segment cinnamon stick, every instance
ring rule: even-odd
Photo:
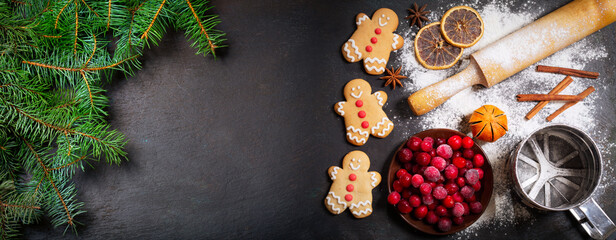
[[[593,72],[574,69],[558,67],[541,65],[537,65],[537,71],[541,72],[556,73],[571,76],[573,76],[585,78],[590,78],[595,79],[599,77],[599,73],[597,72]]]
[[[517,101],[521,102],[526,101],[578,101],[584,99],[577,95],[561,95],[539,94],[519,94],[515,97],[517,97]]]
[[[576,101],[574,102],[569,102],[564,105],[552,114],[546,118],[547,121],[551,121],[560,114],[580,101]],[[580,96],[582,99],[586,97],[596,90],[592,86],[588,88],[581,93],[576,96]]]
[[[548,93],[550,95],[555,95],[559,93],[565,89],[573,80],[570,76],[566,76],[561,82]],[[529,120],[533,118],[539,111],[549,103],[549,101],[541,101],[532,109],[528,113],[525,117],[525,118]]]

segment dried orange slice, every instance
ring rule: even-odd
[[[425,68],[436,70],[448,68],[454,65],[459,60],[463,53],[463,49],[458,47],[453,46],[444,40],[441,34],[440,27],[440,23],[436,22],[428,25],[420,29],[418,32],[414,42],[414,47],[417,59]]]
[[[475,9],[465,6],[459,6],[448,10],[444,15],[441,21],[441,30],[443,37],[447,42],[456,47],[467,48],[472,46],[480,40],[484,31],[484,23],[479,14]]]
[[[497,140],[505,134],[508,129],[507,124],[507,118],[503,111],[492,105],[484,105],[473,112],[469,121],[472,132],[474,137],[480,140],[491,142],[493,142]]]

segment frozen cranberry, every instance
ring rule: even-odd
[[[470,198],[474,195],[474,191],[476,191],[470,186],[465,186],[460,190],[460,194],[466,199]]]
[[[444,200],[443,198],[442,205],[445,206],[447,208],[452,208],[454,205],[454,201],[452,196],[447,196]]]
[[[408,148],[414,151],[416,151],[420,150],[420,145],[422,141],[420,138],[416,137],[412,137],[407,141],[406,145]]]
[[[428,211],[428,212],[425,219],[427,223],[432,225],[437,223],[439,219],[440,218],[436,215],[434,211]]]
[[[456,135],[455,135],[451,137],[447,140],[447,143],[451,146],[453,150],[459,150],[462,145],[462,138],[460,136]]]
[[[472,186],[475,191],[479,191],[481,188],[481,182],[477,181],[476,183],[472,185]]]
[[[452,218],[453,223],[457,225],[462,225],[464,221],[464,218],[461,216],[457,217]]]
[[[402,175],[399,179],[401,184],[402,184],[403,188],[404,186],[405,188],[410,186],[411,184],[411,180],[412,176],[411,175],[407,173],[407,174]]]
[[[433,182],[429,182],[430,185],[433,190],[437,185],[437,183]]]
[[[469,215],[470,213],[470,208],[468,204],[469,203],[463,202],[462,201],[462,205],[464,206],[464,216]]]
[[[445,168],[447,164],[445,160],[441,157],[437,157],[439,156],[432,158],[430,165],[434,166],[434,167],[440,171],[443,171]]]
[[[445,198],[447,195],[447,191],[444,187],[440,186],[437,186],[437,187],[433,189],[432,194],[433,195],[435,199],[441,200]]]
[[[420,146],[422,151],[427,152],[428,152],[433,149],[433,140],[431,140],[432,138],[427,137],[422,141]]]
[[[451,230],[452,224],[451,220],[449,218],[445,217],[441,218],[440,218],[437,224],[438,228],[441,232],[446,232],[450,230]]]
[[[475,171],[476,169],[479,175],[479,179],[483,179],[484,173],[484,171],[483,170],[479,168],[475,168]]]
[[[387,199],[389,204],[394,205],[395,205],[400,201],[401,197],[399,193],[394,191],[390,193]]]
[[[457,192],[451,195],[455,203],[456,202],[463,202],[464,200],[462,196],[459,192]]]
[[[438,205],[437,202],[433,202],[432,204],[428,205],[428,209],[431,210],[435,210]]]
[[[407,171],[407,172],[412,170],[413,164],[409,163],[411,162],[406,162],[408,163],[405,163],[402,165],[404,169],[408,170]]]
[[[398,202],[397,206],[398,210],[402,213],[409,213],[413,210],[408,201],[404,199],[402,199]]]
[[[447,192],[449,195],[453,195],[453,194],[458,192],[459,190],[459,188],[457,184],[452,182],[450,183],[448,183],[444,186],[447,191]]]
[[[465,168],[466,166],[466,160],[464,158],[458,157],[459,158],[454,158],[452,161],[452,162],[457,168],[462,169],[460,168]]]
[[[484,165],[484,161],[485,161],[483,156],[480,154],[475,154],[473,158],[473,163],[475,167],[482,167]]]
[[[401,194],[402,198],[407,199],[409,199],[412,194],[410,189],[408,188],[406,189],[404,189]]]
[[[429,205],[434,203],[434,197],[433,199],[432,195],[423,195],[422,198],[422,203],[426,205]]]
[[[436,207],[435,212],[436,215],[442,217],[447,215],[448,213],[448,209],[445,207],[441,205],[440,205]]]
[[[465,178],[459,177],[456,180],[457,185],[460,187],[460,188],[465,186],[466,185],[466,181],[463,179]]]
[[[453,152],[452,147],[446,144],[441,144],[443,145],[439,145],[436,150],[437,155],[443,158],[451,158],[452,154],[453,156]]]
[[[452,209],[452,215],[455,217],[459,217],[463,215],[464,213],[464,208],[462,204],[460,203],[455,203],[453,208]]]
[[[424,183],[424,178],[419,174],[414,174],[411,179],[411,183],[413,187],[417,188],[422,184]]]
[[[481,212],[482,210],[482,204],[480,202],[476,201],[475,202],[471,202],[469,205],[470,209],[470,212],[477,214]]]
[[[432,158],[437,156],[436,151],[437,150],[433,149],[428,152],[429,154]]]
[[[466,149],[467,149],[471,148],[474,144],[474,143],[473,139],[467,136],[462,139],[462,147]]]
[[[477,201],[476,200],[476,196],[474,193],[470,198],[466,198],[465,201],[470,203],[471,202]]]
[[[465,178],[466,182],[470,185],[472,185],[476,184],[479,180],[479,174],[477,170],[475,169],[469,169],[471,170],[467,170],[465,174]]]
[[[453,158],[462,157],[462,152],[458,151],[454,151],[452,157]]]
[[[408,174],[408,173],[406,169],[399,169],[396,173],[396,175],[399,179],[402,175],[407,174]]]
[[[419,219],[422,219],[427,215],[428,209],[426,205],[422,205],[418,207],[417,207],[414,212],[414,216]]]
[[[403,163],[410,162],[412,158],[413,154],[411,150],[407,148],[404,148],[399,151],[397,156],[399,161]]]
[[[472,158],[473,158],[475,154],[473,150],[471,149],[464,149],[462,152],[462,156],[467,159],[472,160]]]
[[[416,163],[423,166],[427,166],[430,162],[431,158],[430,154],[423,152],[419,152],[421,153],[416,154],[415,158],[415,162],[418,162]]]
[[[457,177],[458,175],[458,169],[455,165],[451,164],[445,168],[444,173],[446,179],[453,179]]]
[[[472,161],[468,160],[466,162],[466,166],[465,167],[466,169],[470,169],[473,168],[473,164]]]
[[[422,184],[421,184],[419,188],[421,193],[424,195],[430,195],[432,190],[432,188],[429,183],[424,183]]]
[[[459,172],[458,176],[461,177],[465,177],[465,174],[468,169],[466,168],[460,168],[458,174]]]
[[[415,174],[420,173],[419,170],[421,167],[422,166],[418,164],[414,164],[411,171],[414,175]]]
[[[395,180],[392,185],[393,185],[394,191],[398,192],[402,192],[402,191],[404,188],[400,182],[399,180]]]
[[[421,201],[422,201],[418,195],[411,195],[410,199],[409,197],[409,202],[412,207],[419,207],[421,205]]]
[[[428,181],[435,182],[439,180],[440,176],[440,171],[436,168],[433,166],[428,166],[424,172],[424,175]]]

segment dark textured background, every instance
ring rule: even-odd
[[[219,238],[295,239],[374,238],[387,239],[432,238],[409,228],[386,202],[386,185],[382,184],[374,190],[374,213],[366,219],[354,219],[348,211],[334,217],[323,207],[323,200],[330,186],[326,171],[329,166],[340,165],[342,157],[351,150],[360,149],[369,155],[372,162],[371,169],[386,175],[386,166],[394,151],[405,138],[397,129],[386,139],[373,139],[361,148],[354,147],[345,140],[342,120],[332,110],[333,104],[342,99],[342,88],[348,80],[359,77],[370,78],[358,64],[345,63],[339,48],[355,29],[354,16],[361,11],[370,14],[383,6],[397,11],[402,26],[408,27],[406,17],[410,1],[274,1],[270,0],[248,1],[225,0],[213,2],[222,21],[218,28],[227,33],[230,47],[221,51],[219,58],[196,56],[182,33],[172,32],[165,36],[159,46],[145,51],[142,70],[128,79],[118,78],[108,88],[111,101],[110,118],[113,127],[126,134],[129,141],[126,148],[130,160],[119,166],[98,165],[75,177],[80,199],[88,212],[79,219],[85,226],[79,228],[79,237],[67,231],[66,238],[107,239],[176,239]],[[477,232],[478,238],[541,239],[577,239],[585,236],[569,213],[546,213],[530,210],[537,221],[502,227],[496,223]],[[616,48],[614,42],[616,26],[613,24],[597,33],[609,51],[608,62],[587,67],[601,74],[614,87]],[[372,85],[375,90],[385,90],[389,96],[387,107],[400,117],[394,123],[417,120],[405,103],[406,93]],[[55,229],[44,221],[38,225],[26,227],[25,236],[32,239],[63,238],[63,228]],[[612,185],[598,201],[612,218],[616,220],[616,205],[612,196],[616,190]],[[611,86],[597,103],[612,107],[616,89]],[[542,16],[564,4],[567,0],[543,1]],[[600,118],[611,120],[603,124],[613,132],[615,128],[613,107]],[[422,1],[433,7],[444,1]],[[414,133],[425,129],[408,129]]]

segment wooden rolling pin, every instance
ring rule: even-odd
[[[414,93],[408,98],[408,102],[413,112],[417,115],[425,114],[441,104],[459,92],[476,84],[480,84],[486,87],[490,87],[498,83],[535,63],[604,27],[616,21],[616,0],[576,0],[547,15],[476,52],[471,55],[471,61],[468,67],[455,75],[429,86]]]

